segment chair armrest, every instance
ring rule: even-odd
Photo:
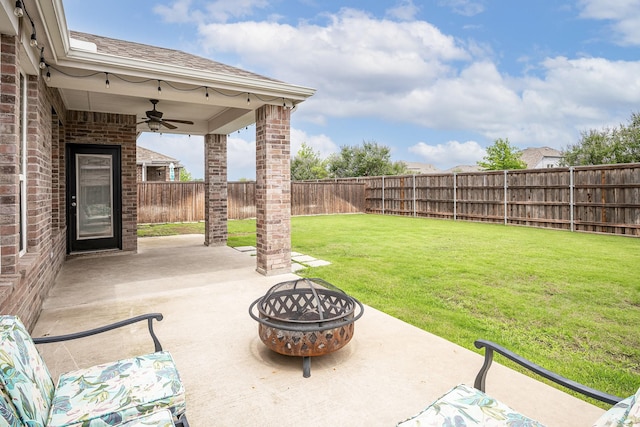
[[[187,419],[186,414],[183,414],[178,420],[176,423],[176,427],[190,427],[189,423]]]
[[[483,365],[475,378],[474,387],[479,390],[485,392],[485,380],[493,359],[493,351],[497,352],[507,358],[529,370],[549,380],[576,392],[603,402],[614,405],[623,399],[622,398],[602,392],[568,379],[546,369],[499,345],[487,340],[477,340],[473,343],[477,349],[485,348],[485,357]]]
[[[150,313],[141,315],[114,323],[97,328],[85,331],[63,335],[33,338],[33,342],[36,344],[41,344],[65,341],[87,337],[115,329],[145,320],[148,320],[148,329],[154,343],[155,351],[162,351],[162,347],[153,329],[153,320],[161,321],[164,316],[160,313]]]

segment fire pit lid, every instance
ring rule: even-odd
[[[257,301],[257,308],[263,319],[281,320],[289,323],[308,324],[316,324],[338,319],[351,318],[354,322],[353,314],[357,305],[362,305],[356,300],[337,287],[319,278],[303,278],[295,280],[278,283],[268,290],[266,294]]]

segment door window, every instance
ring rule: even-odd
[[[113,159],[111,155],[77,154],[76,159],[77,217],[76,228],[76,236],[77,240],[114,237],[113,196]]]

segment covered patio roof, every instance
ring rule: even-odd
[[[34,33],[38,36],[38,48],[21,53],[30,57],[33,63],[40,63],[37,59],[39,49],[44,48],[42,56],[47,66],[42,71],[48,86],[59,89],[66,107],[71,110],[135,115],[140,119],[145,118],[145,111],[152,109],[149,99],[159,99],[158,109],[164,113],[164,118],[193,121],[194,125],[179,125],[177,129],[162,132],[197,135],[214,134],[228,134],[255,122],[255,110],[267,104],[292,108],[315,93],[313,89],[286,83],[181,51],[71,31],[67,27],[62,0],[47,2],[22,0],[29,13],[29,19],[20,21],[27,23],[20,28],[17,20],[0,21],[1,32],[20,34],[27,39]],[[144,122],[138,125],[138,132],[150,131]],[[12,6],[12,2],[2,2],[5,8]],[[13,17],[12,11],[7,10],[6,16]]]

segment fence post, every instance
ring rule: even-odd
[[[417,216],[416,211],[416,185],[415,174],[413,174],[413,187],[412,191],[413,197],[412,195],[413,201],[413,216],[415,217]]]
[[[507,225],[508,223],[508,209],[507,205],[508,201],[507,193],[508,189],[507,180],[507,170],[504,170],[504,224]]]
[[[385,178],[386,177],[382,176],[382,215],[386,214],[385,213]]]
[[[455,171],[453,174],[453,220],[456,221],[457,219],[457,174]]]
[[[575,185],[574,180],[574,168],[572,165],[569,169],[570,177],[570,231],[575,231],[574,228],[574,207],[575,203],[574,194]]]

